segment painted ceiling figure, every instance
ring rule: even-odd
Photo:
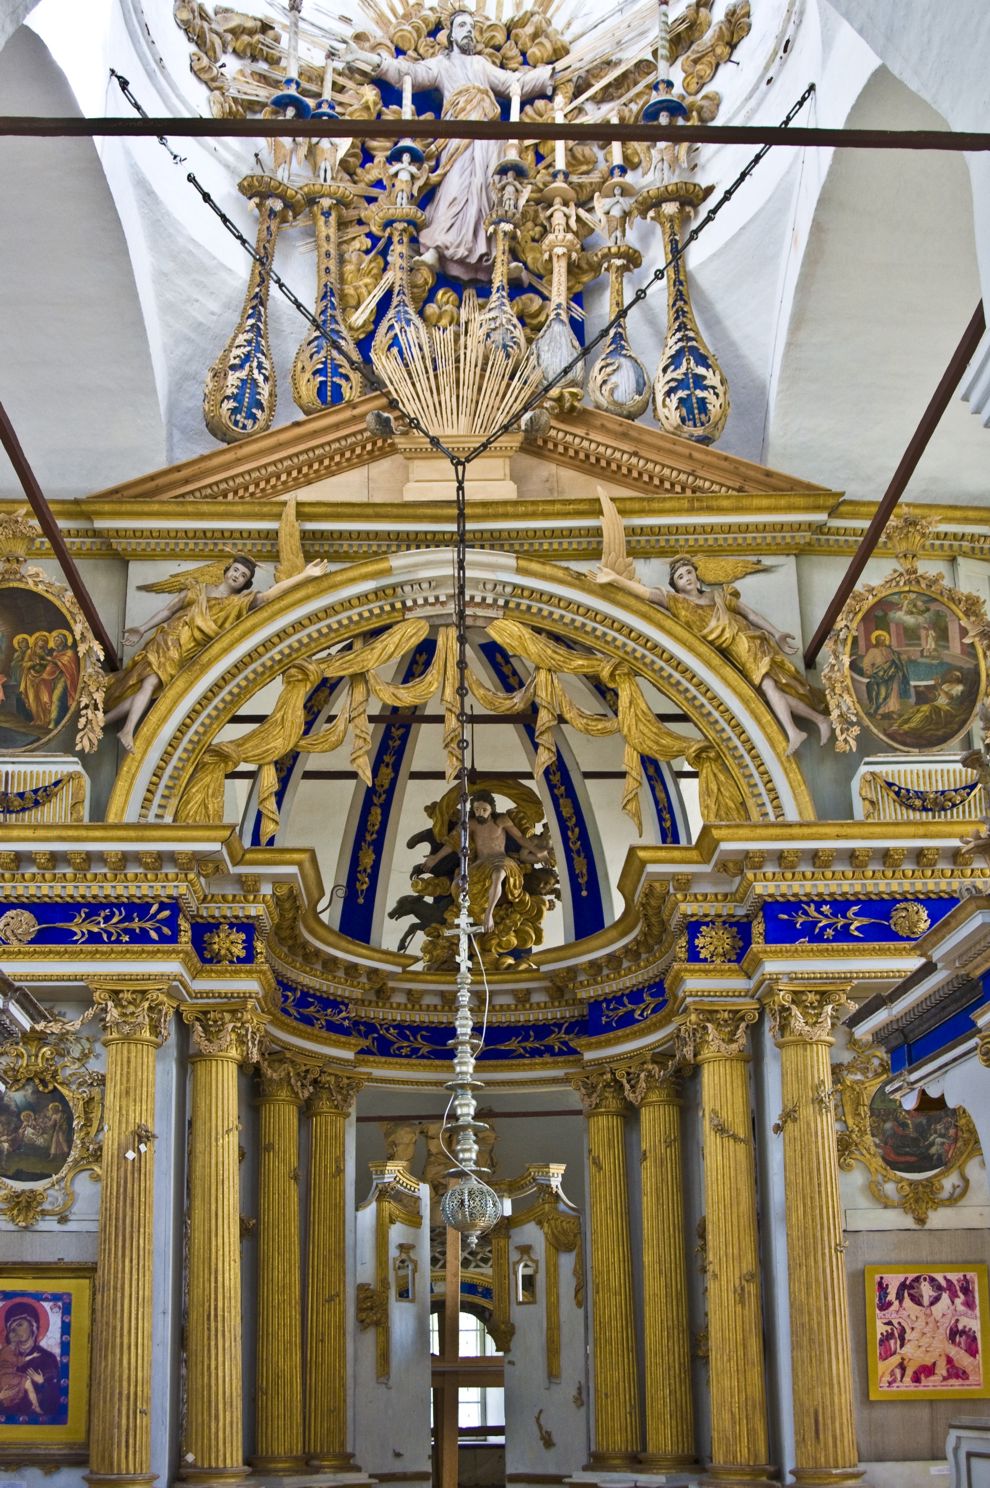
[[[794,715],[816,723],[821,743],[827,742],[831,729],[823,698],[786,654],[798,650],[793,634],[777,630],[773,623],[743,603],[731,582],[763,568],[761,561],[725,559],[695,559],[681,554],[670,562],[669,589],[647,587],[638,580],[633,562],[627,557],[622,519],[614,505],[599,486],[603,515],[603,563],[591,576],[599,583],[612,583],[667,610],[676,620],[721,652],[766,699],[787,736],[787,755],[793,754],[808,736],[795,725]]]
[[[526,67],[511,72],[476,54],[475,14],[455,9],[448,25],[446,50],[425,61],[368,52],[351,45],[345,59],[362,63],[376,76],[399,88],[408,75],[415,91],[439,90],[443,97],[443,119],[496,119],[499,115],[498,97],[509,97],[516,91],[523,100],[549,94],[553,83],[553,65]],[[492,175],[501,146],[497,140],[451,140],[440,153],[435,194],[426,209],[426,225],[419,238],[422,259],[432,267],[464,280],[486,279],[493,260],[484,221],[493,208]]]

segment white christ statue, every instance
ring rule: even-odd
[[[528,67],[511,72],[476,54],[475,15],[467,11],[454,11],[449,23],[447,50],[426,61],[363,51],[351,45],[344,60],[362,63],[376,76],[399,88],[408,75],[415,91],[439,90],[443,98],[443,119],[496,119],[500,112],[496,97],[510,97],[517,91],[522,100],[550,93],[553,82],[553,65]],[[497,140],[451,140],[444,145],[438,161],[436,191],[426,210],[426,224],[420,236],[421,258],[432,266],[462,280],[486,279],[492,259],[484,221],[493,208],[492,177],[500,146]]]

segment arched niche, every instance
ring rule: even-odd
[[[340,643],[414,615],[436,624],[451,623],[453,608],[453,570],[449,551],[412,551],[355,565],[299,587],[251,614],[201,652],[161,694],[138,731],[136,752],[124,762],[108,804],[107,821],[172,822],[185,785],[203,754],[239,709],[295,661],[320,655]],[[740,788],[753,820],[809,820],[815,817],[810,795],[797,763],[784,755],[784,737],[765,703],[726,660],[653,605],[596,586],[573,572],[539,560],[472,550],[467,555],[468,622],[481,628],[500,615],[514,618],[607,657],[622,660],[680,708],[697,731],[715,745]]]

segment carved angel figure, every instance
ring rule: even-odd
[[[794,715],[815,722],[822,743],[826,742],[832,729],[823,698],[784,653],[794,654],[799,647],[793,634],[777,630],[771,621],[745,605],[733,585],[737,580],[766,569],[761,560],[675,556],[669,566],[669,589],[647,587],[637,579],[634,562],[627,556],[622,519],[610,498],[598,487],[603,516],[603,563],[591,575],[598,584],[612,583],[667,610],[674,618],[723,654],[766,699],[787,736],[787,755],[793,754],[808,736],[795,725]]]
[[[210,642],[234,626],[242,617],[300,583],[326,572],[327,563],[321,559],[305,565],[295,510],[295,497],[286,504],[279,530],[279,561],[275,572],[276,582],[264,591],[251,592],[257,565],[254,559],[238,553],[143,587],[146,592],[170,594],[168,602],[141,625],[129,627],[124,633],[125,645],[136,645],[150,637],[112,680],[106,696],[105,723],[125,720],[118,739],[128,753],[133,752],[135,730],[153,698]]]

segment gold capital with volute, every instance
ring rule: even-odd
[[[93,1379],[116,1379],[115,1390],[94,1390],[90,1410],[90,1483],[136,1488],[156,1480],[151,1470],[152,1352],[152,1294],[154,1259],[154,1184],[156,1059],[158,1049],[168,1037],[175,1003],[167,982],[119,981],[110,978],[92,983],[93,998],[103,1022],[106,1053],[103,1160],[92,1348]]]
[[[585,1070],[570,1079],[581,1100],[586,1120],[589,1161],[589,1197],[591,1248],[591,1297],[594,1350],[595,1430],[590,1469],[603,1471],[627,1469],[635,1463],[641,1444],[631,1245],[628,1220],[629,1204],[624,1128],[628,1105],[621,1081],[611,1069]]]
[[[778,1128],[783,1142],[795,1441],[794,1482],[806,1484],[851,1484],[861,1481],[856,1440],[846,1268],[830,1058],[833,1024],[850,1003],[848,985],[803,986],[777,982],[765,1001],[770,1027],[780,1051],[783,1114]]]

